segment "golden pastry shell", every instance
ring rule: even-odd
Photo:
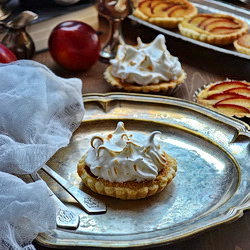
[[[155,93],[159,92],[163,92],[166,94],[173,94],[176,89],[179,85],[185,81],[186,78],[186,74],[183,70],[181,74],[176,80],[174,80],[167,82],[162,82],[157,84],[141,85],[127,83],[121,79],[118,78],[113,76],[111,72],[112,68],[112,64],[108,66],[104,73],[104,77],[106,81],[110,83],[113,87],[120,89],[122,89],[128,92],[140,92],[147,93],[151,92]]]
[[[177,169],[177,164],[176,160],[169,155],[165,154],[165,156],[167,163],[154,180],[138,182],[132,181],[125,182],[121,183],[117,182],[111,182],[95,176],[91,173],[88,167],[85,163],[86,154],[84,155],[78,164],[77,169],[78,174],[81,178],[84,184],[89,188],[96,193],[107,196],[118,198],[124,200],[132,200],[145,198],[153,195],[163,190],[172,180],[175,177]]]

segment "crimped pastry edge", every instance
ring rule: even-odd
[[[137,182],[133,182],[131,181],[122,183],[114,182],[113,183],[103,179],[95,177],[89,174],[87,170],[86,171],[87,166],[85,162],[86,155],[83,156],[79,162],[77,167],[77,171],[83,182],[86,186],[96,193],[107,196],[118,198],[124,200],[132,200],[145,198],[153,195],[163,190],[172,180],[176,175],[177,167],[177,163],[175,159],[167,154],[165,154],[167,161],[167,166],[162,170],[155,179],[151,181]]]
[[[236,32],[235,33],[219,35],[213,34],[207,31],[205,31],[194,26],[187,22],[191,19],[189,18],[184,20],[178,24],[178,26],[180,33],[184,36],[197,40],[211,44],[218,45],[227,45],[232,43],[236,40],[241,36],[248,32],[248,25],[243,21],[234,17],[237,20],[241,23],[242,23],[242,28]],[[216,14],[216,16],[227,16],[229,15]]]
[[[186,74],[183,70],[182,73],[178,78],[178,79],[170,81],[171,82],[164,82],[157,84],[152,84],[146,85],[144,86],[127,83],[118,78],[113,76],[111,72],[112,66],[110,64],[104,72],[104,77],[106,81],[110,83],[113,87],[115,87],[119,89],[123,89],[129,92],[143,92],[145,93],[152,92],[156,93],[161,91],[169,94],[173,93],[177,86],[184,82],[186,78]]]

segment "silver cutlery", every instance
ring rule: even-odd
[[[68,209],[66,205],[53,193],[49,187],[48,188],[49,194],[52,199],[53,199],[56,209],[56,223],[58,227],[68,229],[77,229],[80,221],[79,215],[76,215],[75,213]],[[34,173],[30,175],[33,180],[34,181],[41,180],[41,177],[36,173]]]
[[[78,188],[66,180],[49,167],[47,165],[43,165],[41,169],[57,182],[60,186],[64,188],[74,199],[78,201],[78,202],[87,213],[105,213],[107,210],[106,205],[101,201],[89,195]]]

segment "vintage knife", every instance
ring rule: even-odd
[[[67,208],[67,206],[63,204],[59,198],[54,194],[48,186],[49,196],[53,199],[56,209],[56,223],[58,227],[68,229],[77,229],[80,221],[80,217]],[[34,173],[30,175],[33,180],[34,181],[41,180],[41,177],[36,173]]]
[[[72,184],[66,180],[49,167],[47,165],[43,165],[41,169],[51,177],[60,185],[75,199],[76,199],[83,208],[87,213],[104,213],[107,211],[106,206],[103,202],[98,200],[82,191]]]

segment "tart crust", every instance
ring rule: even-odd
[[[229,15],[223,14],[207,14],[197,14],[196,16],[183,20],[178,26],[181,34],[190,38],[204,42],[217,45],[225,45],[233,43],[237,39],[248,31],[248,25],[243,21],[239,19]]]
[[[197,14],[197,8],[193,4],[186,0],[141,0],[133,13],[133,15],[141,19],[162,27],[169,28],[176,28],[179,22],[181,22],[184,18],[188,18],[193,16]]]
[[[250,55],[250,33],[249,33],[247,34],[246,34],[242,36],[238,39],[235,41],[234,42],[234,46],[237,51],[244,54]]]
[[[154,180],[138,182],[134,181],[130,181],[121,183],[117,182],[111,182],[95,176],[91,173],[89,168],[85,162],[86,155],[83,156],[79,162],[77,168],[78,175],[80,176],[84,184],[93,191],[99,194],[113,197],[118,198],[124,200],[130,200],[141,199],[146,197],[151,196],[163,190],[172,180],[175,177],[177,169],[177,163],[175,159],[165,153],[166,163],[162,169]]]
[[[218,82],[211,83],[197,90],[194,98],[197,103],[216,111],[225,114],[229,116],[240,118],[250,118],[250,109],[249,105],[250,95],[250,82],[234,80],[226,80]],[[224,82],[224,86],[217,87]]]
[[[112,64],[105,70],[104,75],[104,77],[108,83],[109,82],[113,87],[120,89],[124,89],[125,91],[132,92],[145,92],[143,93],[152,92],[161,92],[159,91],[171,93],[175,90],[177,86],[184,82],[186,78],[186,74],[183,70],[181,75],[175,80],[174,80],[167,82],[162,82],[157,84],[141,85],[127,83],[121,79],[113,76],[111,72],[112,68]]]

